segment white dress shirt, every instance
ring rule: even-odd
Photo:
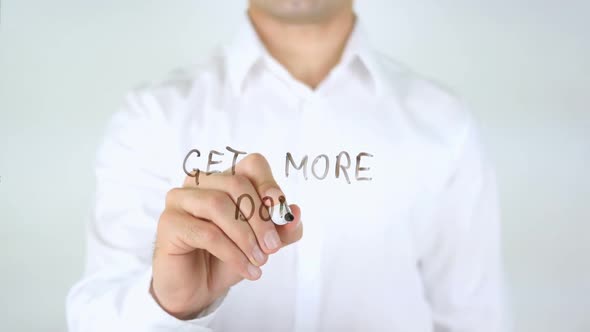
[[[88,228],[87,264],[84,276],[71,290],[66,301],[70,331],[379,331],[424,332],[463,331],[478,332],[502,330],[502,293],[498,210],[494,175],[480,145],[472,117],[459,100],[443,88],[419,76],[371,48],[357,23],[341,60],[315,91],[294,79],[265,49],[247,21],[233,42],[222,48],[206,65],[178,71],[167,81],[130,92],[123,108],[112,119],[97,156],[95,205]],[[232,155],[225,146],[250,153],[261,152],[270,162],[274,175],[290,202],[301,205],[304,235],[301,241],[271,256],[259,281],[242,281],[193,320],[181,321],[164,312],[150,295],[151,262],[157,224],[168,190],[182,185],[184,156],[195,147],[203,155],[190,161],[204,171],[210,149],[224,153],[214,170],[231,168]],[[342,172],[336,177],[336,156],[343,150],[350,154],[349,182]],[[285,168],[287,151],[297,163],[307,154],[307,180],[302,171],[291,167],[287,178]],[[355,174],[356,156],[363,151],[373,156],[362,156],[359,175]],[[312,170],[313,162],[322,153],[328,157],[329,168],[323,181],[325,158],[320,158]]]

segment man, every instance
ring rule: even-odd
[[[473,121],[458,99],[373,50],[368,44],[354,15],[352,0],[251,0],[246,21],[236,39],[203,67],[187,70],[164,83],[130,93],[124,109],[113,118],[98,155],[96,204],[89,230],[88,261],[85,277],[70,291],[67,302],[69,328],[74,331],[489,331],[501,331],[499,229],[493,173],[481,151]],[[271,206],[282,196],[290,203],[294,220],[282,226],[268,221]]]

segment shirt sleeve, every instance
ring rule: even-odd
[[[427,299],[431,306],[434,332],[490,332],[505,331],[507,327],[504,312],[503,280],[501,262],[499,209],[498,205],[496,183],[493,169],[483,155],[477,132],[473,121],[469,121],[452,163],[449,174],[433,194],[424,215],[429,235],[425,239],[419,265],[423,280]]]
[[[106,137],[98,151],[96,165],[96,190],[93,208],[87,230],[86,268],[83,278],[70,291],[67,298],[67,318],[70,331],[167,331],[172,329],[176,331],[211,331],[208,327],[223,299],[219,299],[203,311],[194,320],[182,321],[170,315],[161,308],[150,294],[150,287],[152,275],[151,260],[159,215],[163,211],[165,195],[174,185],[166,174],[170,175],[169,161],[172,144],[170,132],[165,125],[166,119],[155,97],[150,93],[138,91],[128,95],[124,109],[114,115],[108,127]]]

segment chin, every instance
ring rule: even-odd
[[[351,2],[347,0],[253,0],[252,2],[260,7],[276,18],[286,22],[295,23],[316,23],[324,21],[331,17],[341,9],[346,7]]]

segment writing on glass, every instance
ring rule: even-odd
[[[334,175],[336,179],[342,178],[346,183],[351,184],[353,180],[357,182],[364,181],[373,181],[368,173],[371,167],[363,166],[364,159],[373,158],[372,154],[365,152],[359,152],[352,161],[351,154],[346,151],[342,151],[335,156],[334,169]],[[309,173],[317,180],[321,181],[327,178],[330,171],[330,158],[325,154],[321,154],[317,156],[309,163],[310,158],[307,154],[299,158],[295,158],[289,151],[285,155],[284,174],[287,179],[294,172],[300,171],[306,181],[310,178]],[[245,193],[237,198],[236,203],[235,218],[247,221],[253,216],[255,208],[254,205],[254,200],[249,194]],[[188,164],[189,160],[201,157],[201,151],[195,148],[189,151],[184,159],[182,167],[186,175],[195,179],[196,186],[199,186],[199,178],[203,172],[198,168],[193,168],[189,170]],[[225,154],[215,150],[210,150],[208,154],[205,176],[222,172],[218,170],[212,170],[212,166],[223,163],[219,158]],[[275,205],[272,197],[265,196],[261,199],[263,203],[258,210],[262,220],[266,221],[270,220],[270,215],[266,216],[264,206],[268,203],[271,208]],[[227,146],[226,150],[232,154],[231,175],[235,175],[235,166],[240,155],[246,155],[247,152],[237,150]],[[244,216],[241,212],[241,204],[244,199],[247,199],[252,207],[248,216]]]

